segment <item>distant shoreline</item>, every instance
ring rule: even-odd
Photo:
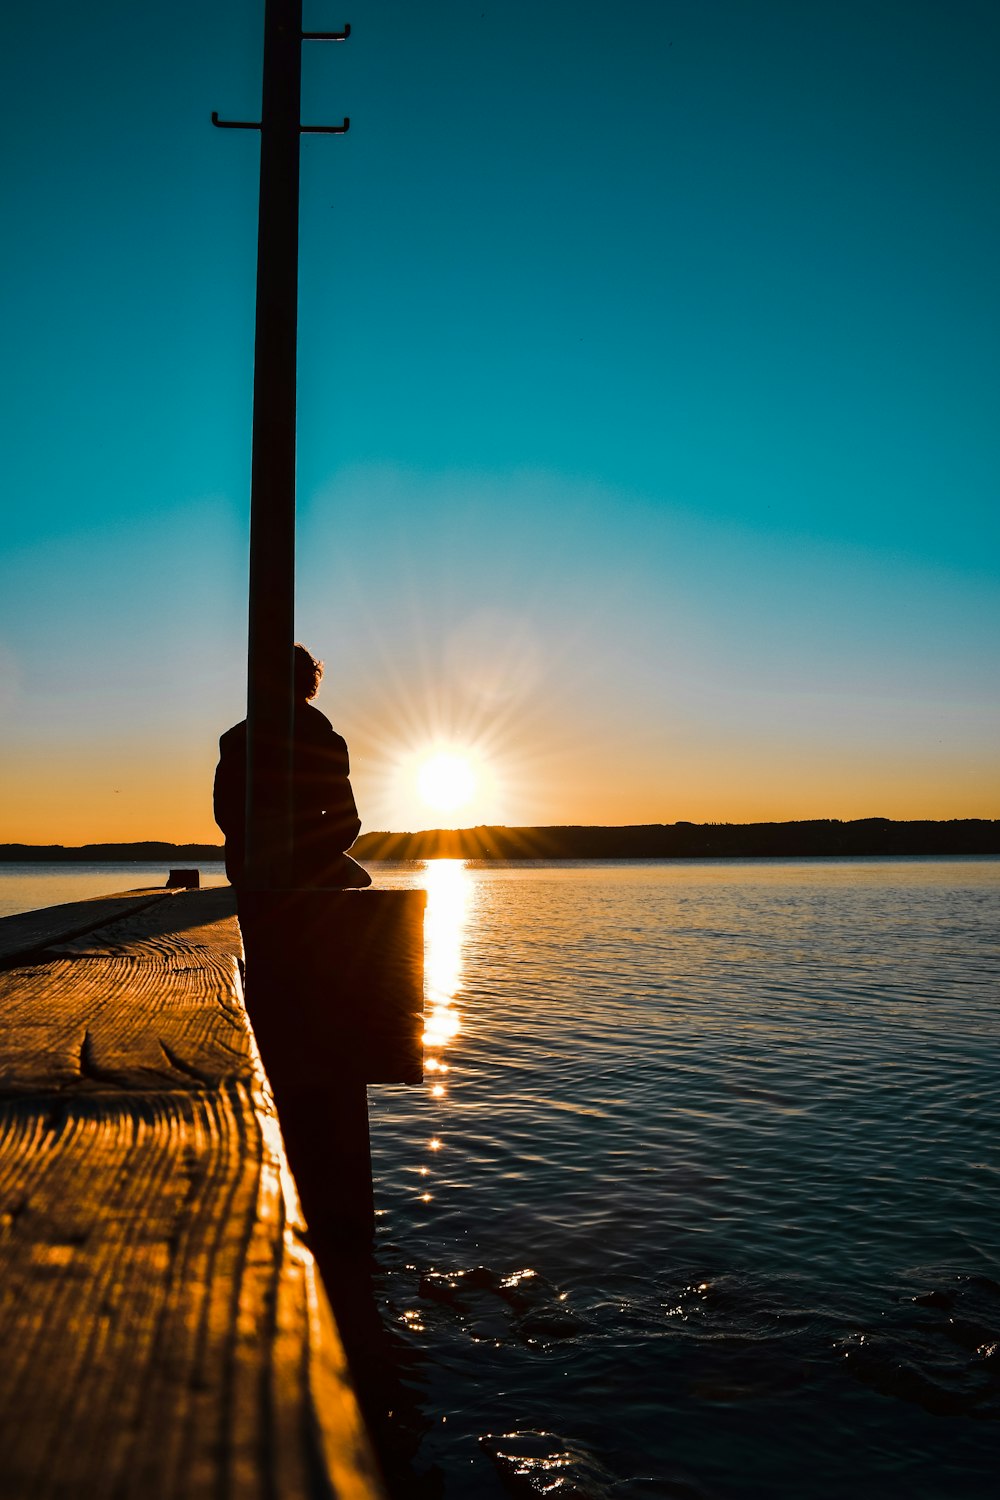
[[[400,833],[376,832],[363,835],[351,851],[357,859],[408,860],[440,857],[493,860],[852,857],[880,855],[1000,855],[1000,820],[970,819],[939,821],[870,818],[850,821],[816,820],[769,823],[680,823],[659,825],[510,827],[496,826]],[[123,863],[221,861],[223,845],[139,841],[76,846],[13,844],[0,845],[0,863]]]

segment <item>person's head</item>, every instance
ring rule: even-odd
[[[296,643],[294,648],[293,679],[294,693],[296,700],[310,700],[316,696],[323,676],[324,664],[313,656],[303,645]]]

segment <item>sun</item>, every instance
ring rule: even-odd
[[[416,785],[419,796],[428,808],[438,813],[451,813],[467,805],[476,793],[478,785],[478,777],[470,755],[463,752],[450,750],[435,750],[422,759],[417,770]]]
[[[466,733],[431,732],[413,736],[409,743],[393,745],[386,761],[386,795],[383,813],[387,827],[403,829],[452,828],[469,825],[485,825],[504,822],[504,783],[489,740],[473,731]]]

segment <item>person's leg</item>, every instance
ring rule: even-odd
[[[292,885],[297,889],[361,889],[372,885],[371,877],[366,870],[346,854],[329,848],[329,844],[301,828],[297,833]]]
[[[369,873],[347,854],[342,854],[324,875],[323,886],[334,888],[352,888],[361,889],[369,887],[373,882]]]

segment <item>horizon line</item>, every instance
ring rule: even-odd
[[[481,824],[406,830],[377,829],[361,833],[352,848],[372,839],[424,838],[439,835],[453,836],[494,831],[508,833],[562,831],[628,832],[632,830],[773,828],[812,825],[852,826],[858,824],[881,824],[890,826],[1000,823],[1000,818],[985,816],[938,818],[888,818],[877,814],[856,818],[822,817],[748,820],[741,822],[729,820],[654,822],[616,824],[592,823]],[[89,840],[79,844],[10,840],[0,843],[0,851],[10,849],[55,849],[76,850],[113,847],[120,848],[143,847],[224,849],[224,840],[217,843],[202,839],[121,839]]]

